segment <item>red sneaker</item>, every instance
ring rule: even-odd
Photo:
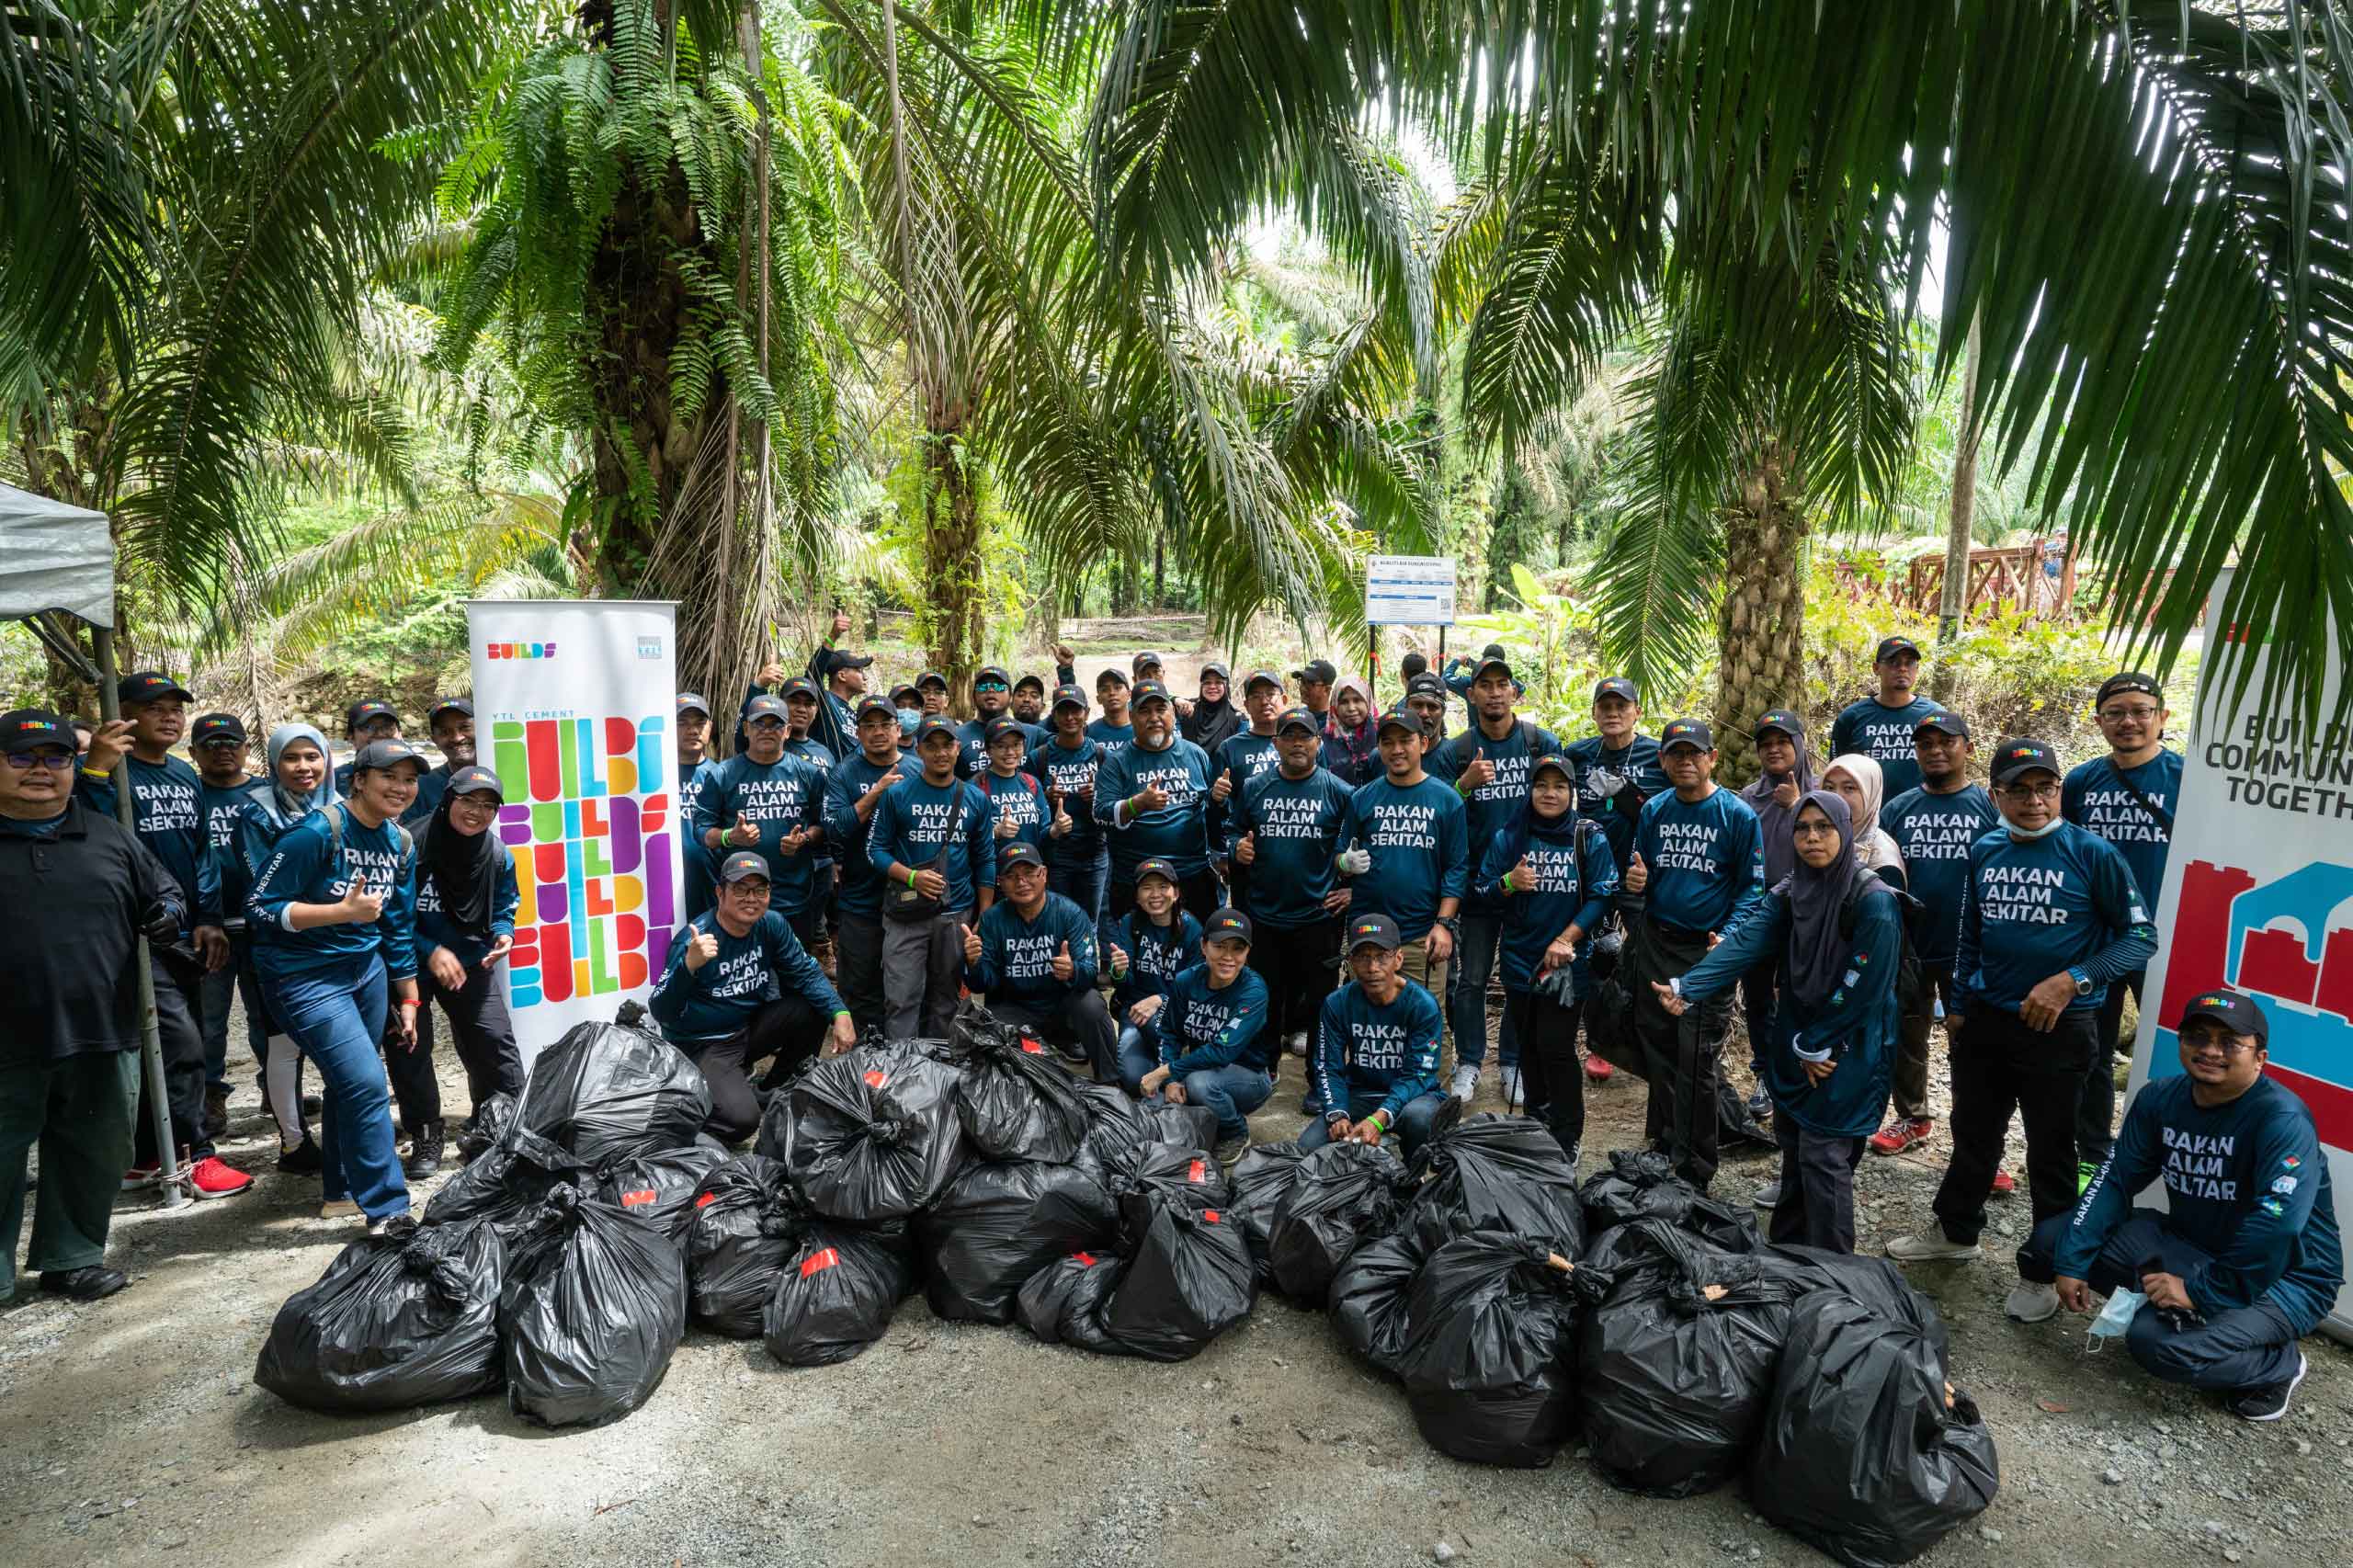
[[[234,1169],[215,1156],[207,1156],[194,1164],[188,1174],[191,1196],[199,1200],[234,1196],[244,1192],[252,1187],[254,1179],[251,1176]]]
[[[1608,1062],[1597,1054],[1589,1054],[1585,1058],[1584,1072],[1587,1077],[1596,1082],[1605,1081],[1612,1075],[1614,1069]]]
[[[1991,1196],[1995,1198],[2005,1199],[2014,1196],[2016,1189],[2015,1180],[2006,1169],[1997,1168],[1992,1184]]]
[[[1875,1155],[1890,1156],[1899,1154],[1915,1145],[1926,1142],[1934,1127],[1933,1119],[1897,1117],[1868,1141],[1869,1151]]]
[[[135,1164],[126,1171],[121,1183],[121,1190],[139,1190],[155,1187],[160,1179],[161,1165],[159,1160],[142,1164]]]

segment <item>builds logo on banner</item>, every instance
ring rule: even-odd
[[[624,1000],[644,1000],[665,963],[678,915],[680,824],[675,789],[673,607],[631,602],[477,601],[468,604],[480,759],[500,776],[505,800],[494,829],[514,856],[519,896],[514,944],[506,970],[517,1044],[526,1063],[581,1020],[609,1021]]]
[[[2159,949],[2151,964],[2136,1043],[2133,1085],[2181,1072],[2175,1022],[2199,992],[2229,985],[2256,997],[2269,1022],[2268,1073],[2308,1105],[2326,1152],[2341,1228],[2353,1229],[2353,744],[2331,725],[2311,730],[2298,718],[2273,718],[2257,711],[2263,674],[2259,662],[2244,703],[2232,703],[2224,680],[2210,681],[2200,693],[2158,912]],[[2207,666],[2219,665],[2214,641],[2230,634],[2221,616],[2229,584],[2226,574],[2209,604]],[[2353,1336],[2353,1289],[2341,1295],[2329,1327],[2339,1338]],[[2332,710],[2345,672],[2333,667],[2321,711]],[[2260,647],[2247,647],[2243,656],[2265,660]]]

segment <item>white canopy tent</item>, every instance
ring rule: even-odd
[[[0,618],[24,622],[51,652],[97,686],[103,720],[118,717],[114,652],[113,540],[107,516],[0,483]],[[188,1202],[169,1119],[151,971],[143,937],[139,943],[144,1077],[162,1168],[162,1190],[166,1208]],[[117,772],[119,812],[127,826],[134,820],[127,768]],[[66,617],[91,626],[93,659],[82,654]]]

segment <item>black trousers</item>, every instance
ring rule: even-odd
[[[1899,1052],[1893,1077],[1893,1115],[1908,1119],[1927,1118],[1930,1039],[1936,1002],[1940,999],[1949,1018],[1959,996],[1950,963],[1922,965],[1924,984],[1920,1000],[1924,1012],[1904,1015],[1899,1021]]]
[[[1091,987],[1073,991],[1059,999],[988,997],[990,1011],[996,1019],[1035,1029],[1042,1040],[1071,1040],[1085,1051],[1097,1083],[1119,1083],[1116,1029],[1100,993]]]
[[[862,1037],[867,1031],[882,1028],[884,1019],[884,996],[882,961],[882,922],[879,914],[861,915],[842,911],[835,928],[836,988],[851,1012],[855,1025]]]
[[[748,1076],[749,1069],[769,1057],[775,1058],[763,1081],[772,1085],[817,1051],[831,1021],[797,994],[765,1004],[742,1030],[688,1052],[701,1069],[711,1096],[712,1108],[703,1131],[731,1146],[751,1136],[758,1128],[763,1109]]]
[[[175,1142],[188,1151],[192,1161],[212,1154],[213,1145],[204,1133],[205,1050],[200,1024],[202,1014],[200,967],[151,950],[151,964],[157,1011],[166,1105]],[[134,1137],[134,1164],[143,1165],[158,1162],[147,1074],[142,1067]]]
[[[1855,1241],[1853,1191],[1855,1172],[1864,1153],[1866,1138],[1827,1136],[1804,1130],[1789,1115],[1776,1114],[1770,1121],[1780,1153],[1779,1199],[1769,1215],[1768,1239],[1776,1244],[1803,1244],[1842,1254],[1852,1254]]]
[[[1247,964],[1267,985],[1269,1003],[1268,1030],[1278,1040],[1294,1031],[1313,1031],[1325,996],[1335,988],[1341,926],[1340,916],[1327,915],[1295,927],[1284,928],[1257,923]]]
[[[2032,1218],[2037,1222],[2072,1209],[2077,1198],[2075,1119],[2082,1079],[2096,1045],[2097,1017],[2089,1010],[2065,1012],[2051,1034],[2032,1030],[2017,1013],[1981,1009],[1969,1013],[1950,1045],[1953,1154],[1931,1207],[1949,1239],[1973,1244],[1983,1233],[1989,1193],[2013,1113],[2023,1120]]]
[[[414,1139],[425,1124],[441,1121],[443,1109],[438,1079],[433,1065],[433,1054],[425,1023],[425,1007],[419,1007],[416,1040],[415,1048],[404,1047],[395,1028],[400,1010],[397,999],[387,998],[385,1030],[380,1044],[402,1134]],[[426,978],[421,969],[418,979],[421,997]]]
[[[1566,1007],[1531,990],[1507,994],[1507,1006],[1513,1013],[1527,1114],[1545,1123],[1566,1153],[1581,1145],[1586,1123],[1583,1075],[1576,1046],[1584,1002],[1583,994]]]
[[[469,969],[462,987],[453,992],[440,985],[427,967],[421,966],[417,976],[421,1003],[416,1018],[417,1051],[428,1074],[435,1044],[435,1012],[447,1016],[456,1052],[467,1076],[471,1106],[477,1110],[492,1095],[503,1091],[515,1096],[522,1091],[524,1075],[506,1000],[504,982],[498,970]]]
[[[2077,1106],[2076,1136],[2079,1161],[2103,1165],[2112,1152],[2115,1120],[2114,1054],[2131,1054],[2131,1040],[2120,1039],[2125,994],[2129,990],[2137,1007],[2142,1004],[2147,971],[2135,971],[2110,984],[2097,1017],[2096,1046],[2083,1079]]]
[[[1205,925],[1222,899],[1223,889],[1214,873],[1206,869],[1180,879],[1179,905]],[[1119,870],[1115,868],[1109,887],[1104,918],[1107,924],[1115,925],[1135,907],[1135,882],[1118,881]]]
[[[1716,1096],[1721,1051],[1729,1028],[1731,1002],[1728,994],[1689,1006],[1680,1017],[1666,1014],[1650,985],[1681,976],[1708,951],[1706,934],[1662,926],[1644,917],[1640,930],[1630,933],[1626,948],[1635,974],[1631,985],[1634,1029],[1643,1048],[1646,1085],[1645,1132],[1653,1146],[1670,1153],[1677,1174],[1704,1192],[1718,1166],[1719,1116]]]

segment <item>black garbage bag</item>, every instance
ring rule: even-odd
[[[696,1321],[733,1338],[754,1338],[761,1335],[763,1311],[785,1266],[800,1256],[810,1220],[781,1164],[749,1153],[722,1164],[706,1177],[693,1201],[686,1244],[691,1313]]]
[[[257,1358],[254,1381],[295,1405],[333,1414],[398,1410],[494,1391],[503,1376],[497,1326],[498,1299],[506,1267],[505,1248],[495,1226],[480,1221],[415,1231],[402,1238],[366,1238],[346,1246],[318,1281],[290,1297],[278,1312]]]
[[[518,1416],[547,1426],[597,1426],[621,1418],[642,1404],[659,1384],[685,1330],[688,1297],[683,1253],[666,1233],[569,1183],[553,1187],[520,1244],[501,1294],[498,1317],[510,1406]]]
[[[1230,1220],[1243,1232],[1252,1256],[1258,1284],[1263,1288],[1272,1285],[1273,1276],[1267,1255],[1275,1216],[1306,1153],[1296,1141],[1252,1146],[1232,1168],[1228,1176],[1232,1197],[1227,1211]]]
[[[1948,1355],[1948,1333],[1931,1300],[1912,1287],[1900,1267],[1889,1258],[1833,1252],[1799,1244],[1769,1244],[1759,1249],[1758,1261],[1768,1273],[1789,1279],[1794,1301],[1822,1290],[1845,1295],[1878,1315],[1906,1324],[1928,1342],[1938,1358]]]
[[[1404,1165],[1392,1151],[1349,1139],[1328,1143],[1304,1157],[1278,1211],[1270,1232],[1270,1266],[1277,1286],[1292,1299],[1319,1307],[1325,1304],[1336,1271],[1365,1239],[1389,1232],[1404,1203],[1407,1176]]]
[[[618,1157],[607,1162],[598,1171],[600,1195],[632,1216],[663,1231],[671,1240],[683,1244],[694,1215],[693,1204],[706,1179],[730,1159],[730,1155],[691,1143],[684,1148],[664,1153]]]
[[[426,1203],[422,1221],[427,1228],[486,1218],[500,1225],[513,1242],[515,1231],[529,1222],[554,1187],[565,1184],[590,1186],[595,1182],[592,1167],[544,1137],[511,1123],[497,1143],[458,1171]]]
[[[1197,1212],[1227,1208],[1232,1195],[1224,1174],[1208,1148],[1168,1143],[1153,1143],[1142,1146],[1129,1169],[1112,1177],[1108,1186],[1119,1210],[1120,1250],[1131,1253],[1142,1242],[1162,1202],[1176,1202]]]
[[[1020,1320],[1034,1336],[1046,1343],[1062,1343],[1102,1354],[1122,1354],[1122,1346],[1108,1334],[1102,1323],[1109,1299],[1125,1271],[1126,1261],[1108,1250],[1081,1249],[1038,1269],[1022,1287],[1017,1301]]]
[[[1407,1309],[1409,1330],[1399,1365],[1410,1408],[1425,1438],[1442,1452],[1474,1462],[1522,1468],[1547,1466],[1572,1432],[1575,1406],[1570,1363],[1576,1308],[1561,1256],[1538,1237],[1482,1229],[1449,1241],[1434,1252],[1415,1280]]]
[[[1626,937],[1622,926],[1615,926],[1596,940],[1588,969],[1588,985],[1583,1016],[1587,1050],[1617,1068],[1642,1077],[1647,1065],[1634,1023],[1634,998],[1629,984],[1632,975],[1623,963]]]
[[[1748,1473],[1751,1499],[1763,1516],[1852,1568],[1875,1568],[1911,1561],[1985,1509],[1998,1491],[1998,1466],[1992,1436],[1966,1393],[1950,1393],[1943,1348],[1914,1323],[1886,1315],[1841,1290],[1819,1290],[1804,1297],[1791,1309],[1783,1354]]]
[[[918,1042],[895,1042],[880,1047],[867,1046],[816,1062],[779,1097],[789,1102],[788,1120],[775,1124],[776,1145],[800,1189],[819,1214],[855,1224],[871,1225],[910,1216],[936,1200],[964,1162],[964,1141],[954,1105],[960,1073],[931,1055]]]
[[[909,1238],[904,1228],[878,1231],[822,1224],[811,1230],[799,1254],[782,1268],[763,1315],[763,1338],[769,1354],[787,1366],[833,1365],[854,1358],[886,1332],[897,1305],[913,1290],[915,1278]]]
[[[651,1028],[620,1021],[578,1024],[534,1060],[517,1112],[518,1125],[551,1141],[575,1158],[594,1165],[614,1156],[669,1151],[691,1144],[710,1111],[709,1089],[694,1062]],[[623,1016],[643,1017],[631,1004],[624,1006]]]
[[[1590,1256],[1579,1269],[1579,1293],[1599,1301],[1587,1311],[1577,1344],[1577,1377],[1583,1395],[1585,1434],[1595,1461],[1608,1481],[1626,1490],[1671,1498],[1709,1491],[1741,1470],[1760,1429],[1797,1285],[1793,1271],[1771,1268],[1756,1254],[1728,1253],[1662,1219],[1630,1221],[1608,1233],[1608,1260]]]
[[[1330,1288],[1328,1312],[1332,1324],[1344,1344],[1392,1377],[1400,1372],[1408,1330],[1408,1310],[1413,1285],[1428,1257],[1416,1235],[1409,1230],[1368,1242],[1357,1248],[1336,1270]]]
[[[458,1150],[462,1160],[470,1162],[479,1157],[495,1144],[514,1122],[518,1103],[513,1094],[502,1090],[494,1093],[474,1109],[458,1141]]]
[[[1606,1231],[1643,1217],[1665,1219],[1729,1250],[1751,1251],[1758,1244],[1752,1218],[1705,1196],[1675,1173],[1670,1156],[1649,1148],[1610,1151],[1608,1168],[1589,1176],[1579,1188],[1579,1199],[1586,1217],[1589,1248]]]
[[[1186,1145],[1213,1150],[1220,1141],[1216,1113],[1208,1107],[1196,1104],[1175,1105],[1159,1096],[1136,1102],[1137,1112],[1145,1128],[1145,1141]]]
[[[1774,1149],[1778,1147],[1775,1136],[1768,1127],[1752,1112],[1737,1088],[1726,1078],[1719,1076],[1716,1092],[1719,1123],[1719,1151],[1735,1153],[1755,1149]]]
[[[956,1112],[971,1150],[982,1159],[1065,1163],[1077,1156],[1089,1125],[1089,1113],[1071,1076],[1039,1042],[975,1006],[958,1017],[947,1059],[962,1072],[956,1088]]]
[[[1255,1282],[1245,1240],[1217,1209],[1197,1210],[1180,1199],[1154,1199],[1152,1220],[1103,1312],[1102,1327],[1122,1354],[1165,1361],[1187,1360],[1249,1312],[1255,1300]]]
[[[1463,1118],[1456,1126],[1433,1137],[1422,1152],[1430,1177],[1415,1195],[1404,1222],[1419,1232],[1425,1249],[1434,1254],[1445,1242],[1475,1230],[1503,1230],[1547,1243],[1548,1248],[1574,1261],[1584,1248],[1585,1224],[1572,1165],[1552,1133],[1535,1119],[1484,1113]]]
[[[1030,1277],[1061,1256],[1113,1240],[1118,1218],[1108,1195],[1087,1171],[1076,1165],[1029,1162],[980,1162],[968,1165],[939,1199],[915,1221],[917,1247],[926,1263],[925,1295],[935,1315],[946,1320],[1005,1324],[1015,1321],[1017,1294]]]

